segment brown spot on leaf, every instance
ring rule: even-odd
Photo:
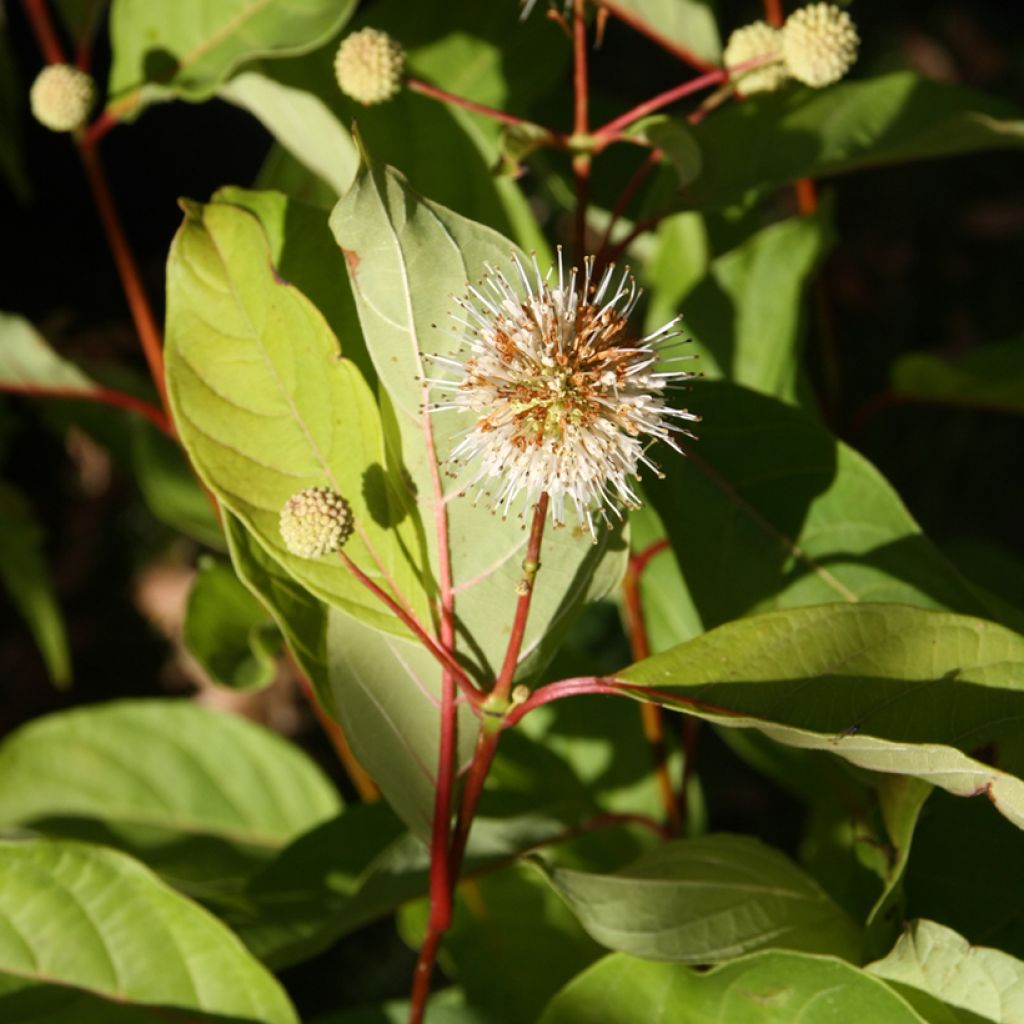
[[[350,273],[353,277],[356,276],[361,259],[360,255],[355,251],[341,247],[341,250],[348,267]]]
[[[276,266],[271,261],[270,266],[271,271],[274,281],[278,284],[287,286],[289,283],[279,272]]]

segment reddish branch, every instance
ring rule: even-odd
[[[784,15],[781,0],[764,0],[765,19],[770,26],[777,28],[781,27],[784,21]]]
[[[411,91],[485,116],[508,125],[536,127],[533,123],[523,118],[452,93],[432,84],[411,77],[406,79],[406,85]],[[559,141],[557,133],[551,132],[551,142]]]
[[[714,69],[714,65],[682,46],[659,35],[651,28],[649,24],[618,4],[604,0],[599,0],[601,6],[621,21],[648,38],[664,50],[698,70],[703,71]]]
[[[589,129],[589,105],[585,0],[573,0],[574,106],[574,123],[573,134],[579,141],[587,136]],[[575,154],[572,164],[577,199],[574,226],[574,252],[578,261],[582,261],[586,253],[586,226],[592,157],[589,152]]]
[[[50,14],[45,0],[23,0],[24,9],[39,46],[47,63],[52,64],[66,63],[64,49]]]
[[[169,437],[176,438],[173,426],[162,410],[142,399],[127,393],[114,389],[97,386],[88,390],[71,387],[57,387],[41,385],[28,385],[5,382],[0,385],[1,392],[32,396],[92,401],[134,412],[144,417]]]

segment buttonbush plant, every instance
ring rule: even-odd
[[[866,344],[843,320],[852,303],[825,261],[854,234],[842,206],[853,181],[870,194],[882,165],[912,165],[913,182],[941,181],[950,166],[991,167],[1024,144],[1024,120],[1005,100],[897,67],[855,5],[576,0],[563,3],[375,0],[26,0],[9,11],[19,59],[6,47],[1,171],[23,203],[46,182],[26,174],[21,135],[65,134],[50,160],[79,158],[126,300],[140,358],[73,359],[57,317],[31,322],[13,294],[0,320],[0,385],[12,477],[0,486],[0,575],[57,688],[70,686],[78,652],[63,623],[39,528],[69,511],[26,496],[14,449],[45,433],[108,450],[142,495],[131,514],[159,541],[137,555],[195,563],[182,643],[216,685],[240,694],[295,679],[333,746],[317,748],[137,679],[107,702],[78,683],[51,714],[31,716],[0,743],[0,1019],[5,1021],[482,1022],[1024,1022],[1024,603],[1020,587],[1019,415],[1024,408],[1024,353],[1019,340],[983,339],[950,360],[918,336],[910,354]],[[104,158],[165,105],[219,102],[264,126],[271,149],[244,177],[180,199],[180,228],[168,243],[165,292],[144,277]],[[898,493],[923,436],[937,474],[963,457],[998,481],[991,535],[945,551],[926,536]],[[959,453],[949,441],[977,418],[999,423],[1000,450]],[[899,404],[882,456],[888,476],[869,461],[872,434]],[[113,680],[135,670],[116,643],[101,659]],[[202,166],[206,152],[179,138],[181,157]],[[892,334],[867,300],[868,332]]]

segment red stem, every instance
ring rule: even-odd
[[[45,0],[23,0],[24,9],[43,55],[48,64],[62,64],[67,62],[63,46],[47,7]]]
[[[599,0],[600,4],[618,19],[651,40],[664,50],[700,71],[705,71],[713,69],[714,65],[685,48],[656,34],[647,23],[638,18],[631,12],[608,0]]]
[[[728,80],[728,73],[723,69],[717,68],[698,77],[657,95],[633,108],[599,128],[593,133],[599,138],[606,141],[612,141],[622,130],[641,118],[696,92],[721,84]],[[738,65],[734,70],[743,70],[747,65]]]
[[[549,496],[545,491],[540,497],[534,510],[527,550],[523,565],[522,590],[518,597],[512,626],[503,663],[492,692],[498,699],[507,700],[510,692],[523,642],[534,588],[534,578],[539,568],[539,561],[544,528],[549,504]]]
[[[439,101],[463,108],[509,125],[539,127],[529,120],[463,97],[421,80],[410,77],[406,79],[406,86],[412,91]],[[563,137],[558,133],[548,130],[552,144],[562,145]]]
[[[598,250],[598,257],[596,261],[600,267],[603,260],[603,256],[608,249],[614,228],[641,184],[662,158],[663,151],[655,146],[648,154],[644,160],[633,173],[619,196],[612,210],[609,221]]]
[[[585,0],[573,0],[574,102],[574,135],[580,138],[587,136],[589,128],[589,107]],[[577,261],[582,262],[586,254],[586,222],[592,157],[589,153],[578,153],[573,158],[572,165],[577,199],[574,223],[574,250]]]
[[[82,390],[72,387],[57,387],[6,383],[0,384],[0,392],[19,394],[30,396],[73,399],[77,400],[94,401],[134,412],[144,417],[169,437],[177,439],[174,428],[161,409],[138,397],[111,388],[97,387],[87,390]]]
[[[765,19],[770,26],[777,28],[782,27],[784,20],[784,14],[782,8],[781,0],[764,0]]]

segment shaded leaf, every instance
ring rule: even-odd
[[[267,612],[242,584],[230,566],[208,558],[200,560],[187,605],[183,633],[184,645],[215,681],[237,690],[258,690],[270,684],[276,675],[277,656],[280,650],[279,635]]]
[[[71,681],[70,653],[62,616],[57,602],[43,550],[43,534],[25,499],[13,488],[0,481],[0,580],[31,631],[54,685],[64,689]]]
[[[593,874],[549,866],[538,860],[546,876],[571,907],[588,933],[606,947],[646,958],[704,964],[724,960],[767,946],[835,953],[846,958],[855,958],[860,945],[856,927],[807,874],[776,850],[751,837],[717,834],[665,843],[614,874]]]
[[[154,3],[149,0],[113,0],[110,19],[110,32],[113,57],[108,88],[111,108],[122,118],[136,116],[138,108],[151,102],[175,97],[199,102],[212,96],[218,85],[236,66],[260,56],[288,56],[307,52],[326,43],[350,17],[356,0],[176,0],[174,4]]]
[[[1024,708],[1024,638],[990,622],[901,605],[826,605],[775,612],[733,622],[629,668],[619,678],[655,688],[648,698],[733,728],[756,728],[778,742],[803,748],[829,751],[865,769],[917,777],[963,797],[984,793],[1016,826],[1024,828],[1024,780],[973,758],[970,753],[1016,735]]]
[[[643,961],[621,954],[609,955],[576,979],[554,999],[540,1019],[540,1024],[632,1024],[641,1019],[647,1024],[705,1024],[711,1020],[737,1024],[833,1024],[838,1021],[861,1020],[879,1024],[924,1024],[925,1019],[884,983],[852,965],[831,957],[785,952],[765,952],[747,956],[702,973],[681,965]]]
[[[931,921],[913,921],[891,952],[883,959],[867,966],[867,971],[886,980],[914,1003],[917,993],[924,993],[966,1014],[954,1012],[944,1019],[970,1024],[981,1019],[999,1024],[1020,1024],[1024,1019],[1024,962],[995,949],[971,945],[953,930]],[[928,1017],[928,1001],[920,1005],[924,1016]]]
[[[228,930],[190,901],[170,890],[138,863],[116,851],[80,843],[46,841],[0,842],[0,974],[74,987],[120,1002],[207,1012],[254,1024],[297,1024],[298,1019],[283,989]]]
[[[721,42],[712,5],[704,0],[599,0],[600,5],[672,53],[687,53],[708,64],[718,63],[721,53]]]
[[[31,393],[35,389],[58,391],[67,398],[81,394],[89,395],[97,391],[100,386],[71,362],[60,357],[26,319],[17,315],[0,312],[0,390],[11,390]]]
[[[685,206],[712,209],[738,202],[749,189],[767,190],[804,177],[817,177],[893,163],[1024,145],[1024,124],[1015,108],[985,95],[901,71],[860,81],[844,82],[820,91],[799,87],[753,97],[717,112],[692,129],[703,153],[703,174],[682,194]]]
[[[304,753],[267,730],[232,715],[210,711],[185,700],[124,700],[51,714],[14,731],[0,746],[0,823],[25,827],[50,835],[87,836],[127,848],[176,883],[187,887],[237,879],[301,833],[337,813],[341,803],[331,783]]]

